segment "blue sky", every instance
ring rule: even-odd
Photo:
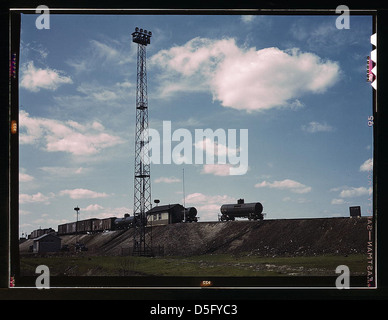
[[[162,121],[171,121],[172,131],[182,128],[190,131],[194,137],[195,129],[248,130],[248,169],[245,175],[228,175],[228,165],[186,164],[151,164],[152,199],[160,199],[161,204],[183,203],[182,174],[184,167],[186,206],[196,206],[201,221],[216,221],[220,205],[244,198],[246,202],[262,202],[267,219],[349,216],[349,206],[360,205],[364,216],[371,207],[371,164],[373,152],[372,128],[368,126],[368,118],[372,113],[372,88],[366,81],[366,58],[371,51],[372,17],[350,15],[350,29],[336,29],[335,16],[150,15],[60,15],[50,14],[50,30],[35,28],[36,15],[22,15],[20,74],[20,232],[30,232],[37,228],[53,227],[76,219],[74,207],[80,206],[80,218],[119,216],[133,211],[133,184],[136,74],[136,44],[132,43],[131,34],[137,25],[153,32],[151,43],[147,48],[148,93],[150,127],[162,134]],[[198,149],[193,143],[193,156]],[[179,142],[172,142],[173,149]]]

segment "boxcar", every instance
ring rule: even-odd
[[[94,219],[92,222],[92,232],[99,232],[103,230],[102,227],[102,220],[100,219]]]
[[[118,218],[114,217],[109,217],[111,218],[105,218],[101,220],[102,222],[102,231],[107,230],[114,230],[115,228],[115,226],[114,221]]]

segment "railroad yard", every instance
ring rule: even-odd
[[[336,265],[344,264],[349,265],[356,274],[366,273],[368,234],[367,229],[368,217],[352,218],[286,219],[274,220],[182,223],[152,227],[152,241],[155,254],[155,258],[143,257],[131,257],[130,252],[133,241],[133,229],[112,231],[90,234],[61,236],[62,244],[70,247],[78,241],[84,244],[89,250],[75,253],[71,251],[40,255],[28,252],[32,239],[20,244],[22,275],[34,275],[33,266],[37,264],[51,264],[53,274],[62,275],[85,275],[90,276],[113,275],[117,276],[134,275],[152,275],[185,276],[208,275],[235,276],[292,275],[332,275]]]

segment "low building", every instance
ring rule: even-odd
[[[153,226],[158,225],[162,225],[182,222],[184,211],[184,207],[179,204],[171,204],[167,205],[156,206],[147,212],[148,218],[149,223],[153,225]]]
[[[353,207],[349,207],[350,215],[351,218],[356,217],[361,217],[361,207],[359,206],[351,206]]]
[[[38,253],[55,252],[60,251],[61,247],[61,238],[51,233],[47,234],[45,234],[39,237],[34,239],[33,244],[33,251],[34,253]]]

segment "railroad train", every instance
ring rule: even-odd
[[[94,233],[106,231],[121,230],[132,228],[137,223],[137,217],[126,214],[121,218],[113,217],[101,219],[94,218],[58,225],[58,235],[63,235],[80,233]],[[219,221],[233,221],[237,218],[247,218],[250,220],[264,220],[263,207],[260,202],[249,203],[245,203],[243,199],[239,199],[236,204],[225,204],[220,207],[221,214],[219,217]],[[194,207],[184,208],[183,206],[175,204],[176,205],[159,206],[154,208],[147,213],[149,216],[153,216],[150,220],[155,220],[157,213],[162,212],[172,214],[165,223],[198,222],[197,209]],[[153,224],[157,225],[157,221],[153,221]]]
[[[247,218],[250,220],[264,220],[263,210],[263,206],[260,202],[250,203],[244,203],[244,199],[239,199],[236,204],[225,204],[220,207],[221,214],[219,217],[219,221],[229,221],[229,220],[233,221],[237,218]]]
[[[137,223],[138,217],[132,216],[127,213],[121,218],[113,217],[101,219],[94,218],[58,225],[58,230],[57,235],[83,234],[88,233],[94,233],[106,231],[123,230],[131,228]],[[176,208],[174,214],[173,219],[171,218],[168,223],[193,222],[198,222],[196,207],[185,208],[179,205],[180,209],[175,205],[168,205],[167,207]],[[162,206],[154,208],[148,212],[148,216],[153,216],[157,209],[162,207]]]

